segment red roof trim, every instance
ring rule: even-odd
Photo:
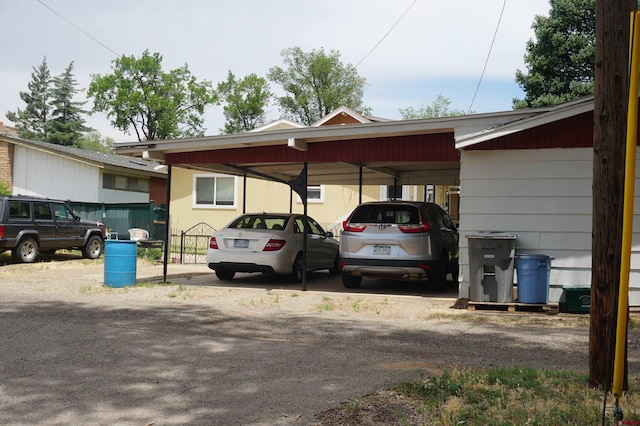
[[[459,153],[455,148],[453,133],[402,136],[366,139],[344,140],[311,143],[307,144],[308,151],[301,151],[282,145],[236,148],[193,152],[173,153],[167,153],[166,159],[167,164],[248,164],[278,162],[403,162],[443,161],[459,161]]]
[[[523,149],[566,148],[593,147],[593,140],[594,134],[593,123],[594,111],[590,111],[561,120],[548,123],[518,132],[513,133],[471,146],[465,148],[465,150],[490,150]]]

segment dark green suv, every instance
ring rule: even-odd
[[[19,263],[28,263],[35,262],[39,252],[51,254],[58,249],[80,249],[84,257],[90,259],[98,259],[103,252],[106,229],[103,223],[81,220],[64,201],[33,197],[19,196],[0,196],[0,252],[11,250],[13,261]]]

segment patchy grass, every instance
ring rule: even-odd
[[[241,301],[240,304],[246,307],[274,307],[278,305],[280,301],[280,295],[271,291],[267,291],[265,296],[261,296],[257,298],[253,298],[246,300]]]
[[[359,313],[372,312],[379,314],[381,313],[385,306],[389,305],[390,301],[386,298],[382,301],[373,301],[360,298],[356,298],[349,296],[345,298],[337,299],[333,299],[327,296],[323,296],[322,303],[320,303],[315,306],[315,310],[320,312],[337,310],[357,312]]]
[[[168,294],[169,299],[170,298],[176,298],[181,297],[181,298],[186,300],[195,298],[196,296],[194,289],[192,288],[187,287],[183,285],[178,285],[176,289]]]
[[[370,425],[383,423],[388,425],[429,424],[448,426],[459,425],[593,425],[602,423],[603,392],[589,387],[588,374],[568,371],[546,370],[542,371],[526,368],[507,368],[484,371],[464,370],[450,370],[419,381],[398,383],[389,389],[351,401],[338,409],[328,410],[318,415],[319,425],[350,424]],[[621,402],[625,421],[640,421],[640,397],[632,392],[625,395]],[[605,416],[612,425],[614,401],[608,397]],[[630,377],[630,389],[637,389],[640,384],[640,376]]]
[[[334,309],[334,302],[330,297],[324,296],[323,297],[323,302],[317,305],[316,305],[315,309],[320,312],[326,311],[330,311]]]

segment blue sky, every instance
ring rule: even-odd
[[[482,2],[466,0],[247,0],[186,0],[179,2],[160,0],[112,0],[105,2],[78,0],[0,0],[0,28],[4,29],[0,42],[0,120],[10,125],[4,113],[25,107],[18,92],[26,91],[32,69],[46,56],[52,75],[59,75],[72,60],[79,87],[85,89],[90,81],[90,75],[110,73],[112,60],[121,54],[140,56],[145,49],[163,54],[163,69],[168,70],[187,64],[195,77],[218,84],[230,70],[240,77],[253,73],[264,77],[270,67],[282,66],[281,49],[298,46],[307,51],[321,48],[340,51],[343,63],[358,64],[358,73],[367,80],[363,102],[372,109],[375,116],[400,119],[399,108],[427,106],[440,94],[452,100],[451,108],[468,111],[481,75],[495,34],[495,41],[472,110],[479,113],[510,110],[513,97],[523,97],[523,93],[514,80],[516,69],[525,69],[523,61],[526,42],[533,37],[532,24],[536,15],[549,15],[549,0],[486,0]],[[112,129],[103,114],[89,117],[88,124],[119,142],[135,140],[135,136]],[[206,135],[218,134],[224,123],[221,107],[211,107],[205,115]],[[268,121],[281,117],[276,107],[272,105],[267,116]]]

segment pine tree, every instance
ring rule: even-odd
[[[533,27],[537,41],[528,41],[524,59],[528,69],[527,73],[517,70],[516,81],[526,94],[524,99],[513,99],[514,109],[539,107],[558,104],[592,94],[594,89],[595,49],[595,0],[551,0],[550,17],[536,16]]]
[[[52,114],[52,118],[47,123],[47,136],[46,141],[55,144],[70,146],[75,146],[82,135],[82,133],[94,130],[85,125],[85,119],[81,116],[87,112],[81,109],[86,102],[81,102],[73,101],[73,97],[78,92],[76,81],[72,72],[74,63],[72,61],[61,75],[53,78],[53,89],[51,92],[52,99],[50,104],[53,109]]]
[[[21,99],[25,102],[26,106],[24,110],[19,109],[15,112],[7,112],[6,117],[16,125],[19,136],[28,139],[43,141],[47,141],[47,122],[49,118],[50,110],[49,100],[51,88],[50,89],[51,81],[50,73],[45,57],[42,62],[37,68],[33,66],[32,78],[28,85],[29,92],[20,92]]]

